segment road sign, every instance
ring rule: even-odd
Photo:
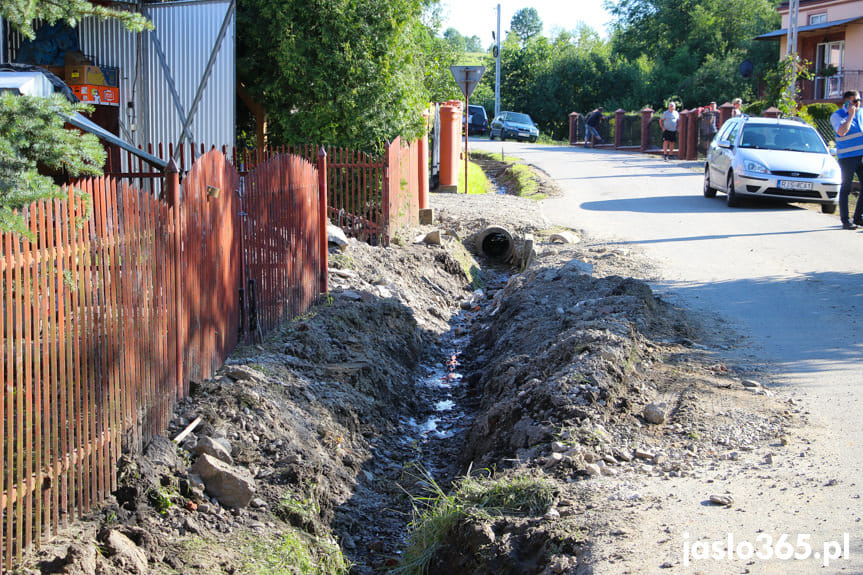
[[[485,70],[485,66],[451,66],[450,69],[453,76],[460,88],[466,99],[469,98],[479,82]]]

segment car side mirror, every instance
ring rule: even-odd
[[[732,144],[730,141],[726,140],[719,140],[717,144],[720,148],[728,149],[732,148]]]
[[[829,148],[829,153],[835,158],[838,156],[837,151],[838,150],[834,147],[830,147],[832,148]]]

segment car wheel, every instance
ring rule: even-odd
[[[726,195],[726,202],[729,207],[735,207],[739,206],[740,202],[739,198],[736,193],[734,189],[734,179],[733,172],[729,172],[727,180]]]
[[[499,135],[500,141],[505,141],[505,136],[503,131],[501,130],[500,134]]]
[[[827,204],[821,204],[821,209],[822,213],[829,214],[833,214],[836,212],[837,204],[833,203],[829,203]]]
[[[532,137],[528,139],[530,143],[535,143],[537,140],[538,139],[534,137]]]
[[[488,137],[490,141],[494,140],[495,139],[493,130],[490,129],[489,132]]]
[[[704,182],[703,193],[704,197],[709,198],[715,198],[717,191],[711,184],[710,179],[709,165],[705,165]]]

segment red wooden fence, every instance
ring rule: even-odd
[[[116,485],[116,463],[122,451],[140,451],[153,435],[165,430],[176,401],[187,393],[189,380],[208,377],[234,347],[242,328],[240,294],[245,266],[259,288],[254,301],[261,312],[260,330],[273,328],[280,320],[304,311],[325,287],[326,269],[325,230],[321,230],[321,204],[315,167],[298,158],[280,155],[249,174],[242,221],[237,173],[215,149],[201,157],[186,175],[181,197],[169,197],[169,205],[136,188],[109,178],[84,181],[78,185],[88,196],[69,191],[68,199],[35,203],[26,213],[33,242],[12,234],[0,234],[0,427],[0,571],[8,569],[24,550],[107,498]]]

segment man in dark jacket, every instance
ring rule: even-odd
[[[585,121],[586,125],[586,132],[585,145],[588,146],[593,144],[597,140],[604,145],[604,141],[597,129],[602,118],[603,108],[599,107],[588,114]]]

